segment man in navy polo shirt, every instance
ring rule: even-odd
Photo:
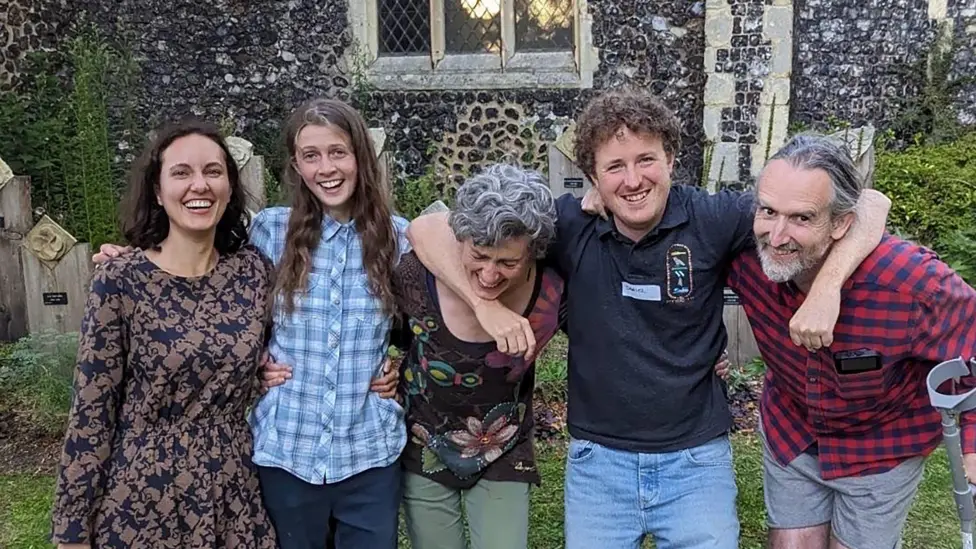
[[[728,434],[731,422],[723,385],[711,370],[728,342],[722,319],[724,281],[732,259],[752,245],[753,196],[725,191],[712,195],[699,188],[671,185],[671,172],[680,141],[679,121],[658,99],[643,93],[610,90],[590,101],[578,121],[575,151],[581,169],[590,177],[611,215],[609,221],[583,213],[579,200],[567,195],[558,199],[558,235],[548,257],[567,278],[569,353],[569,430],[572,437],[568,453],[565,492],[567,549],[636,549],[647,534],[653,536],[659,549],[737,548],[739,527],[735,508],[736,490]],[[877,193],[865,195],[866,215],[832,251],[811,290],[801,316],[815,310],[814,322],[798,322],[799,339],[812,348],[827,343],[836,314],[841,284],[882,238],[888,201]],[[444,249],[457,245],[442,213],[415,219],[408,233],[421,260],[437,277],[470,302],[485,330],[495,336],[502,351],[532,354],[532,341],[513,313],[499,304],[479,300],[470,287],[482,281],[469,279]]]
[[[862,183],[847,152],[824,136],[800,134],[773,156],[759,177],[754,228],[757,250],[734,259],[728,282],[740,295],[768,368],[760,406],[765,490],[770,549],[887,549],[897,547],[923,472],[925,457],[939,445],[942,431],[940,415],[928,400],[926,377],[933,366],[947,359],[976,355],[976,292],[931,251],[887,234],[842,287],[840,315],[831,347],[813,353],[792,346],[786,324],[809,290],[826,257],[854,220]],[[976,415],[962,414],[962,440],[969,477],[976,478]]]

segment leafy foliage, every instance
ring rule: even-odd
[[[69,118],[74,130],[66,151],[65,172],[69,203],[69,219],[74,220],[72,232],[96,248],[103,243],[119,241],[120,237],[116,206],[116,185],[113,181],[112,150],[109,144],[109,131],[107,98],[110,66],[117,54],[93,32],[85,32],[74,39],[70,46],[70,56],[74,70],[73,86],[68,101]]]
[[[877,156],[874,186],[893,200],[888,222],[892,228],[902,234],[911,235],[918,243],[939,250],[938,243],[958,230],[969,228],[976,222],[976,132],[971,132],[952,142],[932,144],[915,144],[902,151],[882,151]]]
[[[727,381],[727,385],[730,393],[736,393],[745,388],[751,383],[759,382],[765,374],[766,366],[764,362],[759,356],[746,363],[741,365],[731,365],[729,371]]]
[[[930,55],[921,57],[914,64],[901,68],[903,81],[919,83],[920,93],[897,98],[893,106],[897,114],[889,129],[895,143],[943,143],[958,139],[965,131],[959,122],[953,104],[960,90],[974,79],[972,75],[959,75],[952,72],[953,60],[958,50],[950,28],[943,24],[937,28],[929,48]]]
[[[16,175],[31,175],[32,201],[35,208],[40,208],[55,220],[71,229],[71,223],[67,221],[68,195],[64,179],[64,154],[70,139],[64,92],[67,78],[63,70],[66,60],[58,52],[31,52],[26,59],[23,79],[18,89],[0,94],[0,155],[10,166]]]
[[[451,202],[450,197],[440,190],[438,183],[443,184],[445,179],[441,177],[431,163],[425,173],[417,177],[405,179],[394,187],[395,210],[401,215],[408,219],[412,219],[418,216],[427,206],[438,200],[443,200],[450,208]]]
[[[59,435],[62,431],[71,404],[73,375],[75,371],[78,333],[61,334],[54,332],[38,332],[13,343],[0,359],[0,393],[6,398],[11,398],[18,404],[18,408],[35,421],[39,428],[50,435]]]
[[[138,68],[131,56],[112,46],[92,27],[82,30],[66,44],[63,52],[35,52],[28,55],[23,80],[16,90],[0,95],[0,154],[17,174],[31,176],[32,200],[35,210],[45,212],[80,240],[92,242],[93,247],[119,238],[117,206],[124,168],[116,161],[109,134],[128,137],[130,147],[137,146],[132,92]],[[121,128],[110,128],[109,109],[113,104],[121,114]]]
[[[960,275],[970,286],[976,286],[976,225],[970,226],[953,232],[940,239],[936,247],[942,259]]]

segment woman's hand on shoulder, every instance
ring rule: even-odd
[[[262,355],[261,363],[259,367],[259,375],[261,383],[261,390],[262,394],[266,393],[269,389],[284,384],[287,380],[292,378],[292,368],[284,364],[276,363],[269,353],[265,352]]]
[[[96,267],[96,268],[101,265],[112,259],[133,251],[132,246],[121,246],[107,243],[101,245],[98,252],[92,256],[92,260]]]

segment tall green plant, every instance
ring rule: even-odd
[[[436,168],[431,163],[425,173],[417,177],[408,178],[396,185],[394,190],[395,208],[398,213],[408,219],[414,219],[429,205],[438,200],[442,200],[450,206],[448,197],[438,189],[438,183],[443,184],[444,180],[437,172]]]
[[[906,95],[897,99],[896,110],[897,114],[891,126],[894,136],[903,143],[943,143],[957,139],[964,131],[957,118],[953,103],[962,87],[973,80],[973,75],[954,75],[952,71],[953,60],[958,49],[949,26],[942,24],[937,28],[933,39],[929,46],[929,55],[902,69],[902,79],[919,86],[919,93]]]
[[[65,174],[70,202],[70,215],[80,226],[74,231],[95,248],[103,243],[118,241],[120,237],[117,216],[115,185],[113,181],[112,149],[110,145],[107,99],[111,67],[117,55],[95,31],[85,31],[71,41],[69,53],[73,71],[73,86],[69,99],[71,119],[75,130],[66,153]]]

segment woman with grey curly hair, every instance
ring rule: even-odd
[[[514,261],[520,259],[533,260],[543,258],[549,244],[555,236],[555,202],[547,183],[539,173],[504,164],[495,164],[468,180],[457,192],[455,208],[449,217],[449,223],[458,241],[464,244],[464,251],[473,285],[485,299],[494,299],[503,292],[517,268],[531,267],[532,261]],[[482,258],[486,255],[502,255],[510,259],[491,262],[476,260],[470,258]]]
[[[534,363],[498,352],[494,340],[482,329],[472,308],[444,284],[440,284],[413,253],[405,255],[394,275],[394,292],[403,321],[393,340],[404,352],[400,389],[407,413],[407,427],[412,435],[401,457],[405,468],[403,504],[412,547],[467,548],[462,518],[462,501],[466,512],[472,549],[515,549],[527,547],[530,486],[541,481],[534,459],[532,397],[534,382]],[[560,327],[564,280],[555,272],[539,263],[555,234],[556,207],[546,180],[538,173],[508,165],[491,165],[459,187],[454,211],[446,215],[459,245],[443,252],[456,255],[474,289],[483,300],[497,300],[516,311],[524,311],[541,349]]]

